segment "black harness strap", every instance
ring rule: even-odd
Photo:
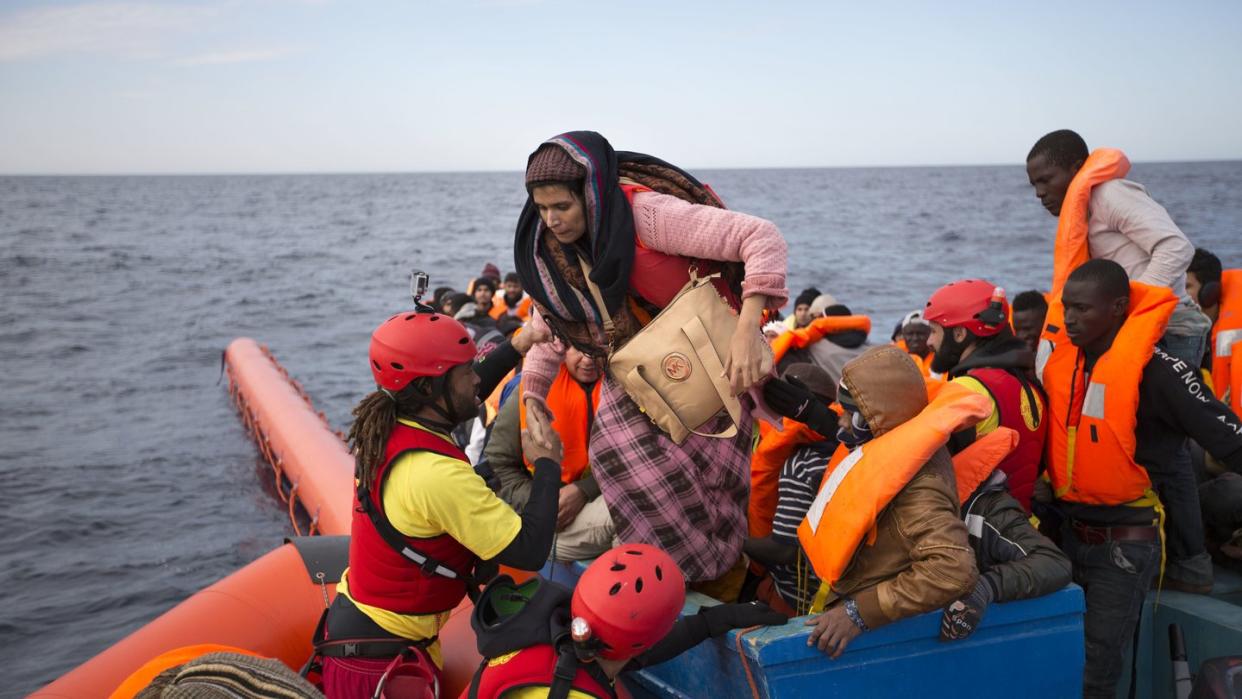
[[[421,572],[428,576],[437,575],[454,580],[458,579],[469,578],[468,574],[453,569],[443,562],[411,546],[404,536],[392,525],[385,515],[374,506],[368,485],[358,485],[357,494],[360,510],[367,515],[382,539],[394,550],[408,560],[418,565]]]

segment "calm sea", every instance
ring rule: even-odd
[[[407,306],[408,269],[431,270],[434,284],[460,287],[489,260],[511,270],[513,226],[524,197],[520,173],[501,174],[161,177],[0,177],[0,412],[0,571],[5,582],[0,651],[10,678],[0,693],[26,693],[53,679],[196,591],[278,545],[291,529],[219,379],[221,350],[237,335],[267,343],[339,429],[346,427],[351,405],[368,390],[367,335],[380,320]],[[700,171],[731,207],[777,221],[790,244],[790,288],[813,284],[875,320],[874,340],[886,339],[890,327],[943,282],[981,275],[1015,292],[1048,285],[1054,220],[1038,205],[1021,167]],[[1137,165],[1133,172],[1196,243],[1213,250],[1231,266],[1242,266],[1242,162]]]

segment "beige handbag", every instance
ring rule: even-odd
[[[689,281],[666,307],[625,344],[612,350],[609,357],[609,373],[646,415],[676,443],[681,444],[692,433],[715,438],[731,438],[736,436],[742,408],[724,375],[723,357],[727,355],[738,321],[738,315],[718,293],[711,280],[719,275],[699,277],[692,266]],[[606,332],[613,337],[613,323],[598,287],[590,279],[591,266],[582,260],[582,267],[595,302],[603,316]],[[732,423],[725,431],[705,434],[697,430],[723,410],[727,411]]]

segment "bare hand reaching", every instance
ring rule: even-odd
[[[527,413],[527,426],[521,433],[523,453],[527,460],[532,464],[542,458],[550,458],[559,464],[562,460],[562,446],[559,436],[551,426],[551,419],[542,403],[536,399],[527,399],[526,405]]]

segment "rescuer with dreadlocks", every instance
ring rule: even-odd
[[[466,329],[456,321],[420,305],[419,310],[395,314],[374,331],[368,353],[377,388],[357,405],[348,439],[356,460],[356,501],[347,569],[338,585],[338,594],[315,641],[322,661],[324,689],[332,697],[371,697],[387,675],[423,675],[430,697],[437,696],[440,682],[438,633],[454,607],[485,578],[474,569],[483,560],[535,571],[548,559],[556,520],[561,468],[561,445],[544,414],[536,412],[521,435],[526,456],[535,467],[530,499],[520,515],[496,497],[449,436],[454,426],[477,415],[481,372],[475,366],[476,347]]]

